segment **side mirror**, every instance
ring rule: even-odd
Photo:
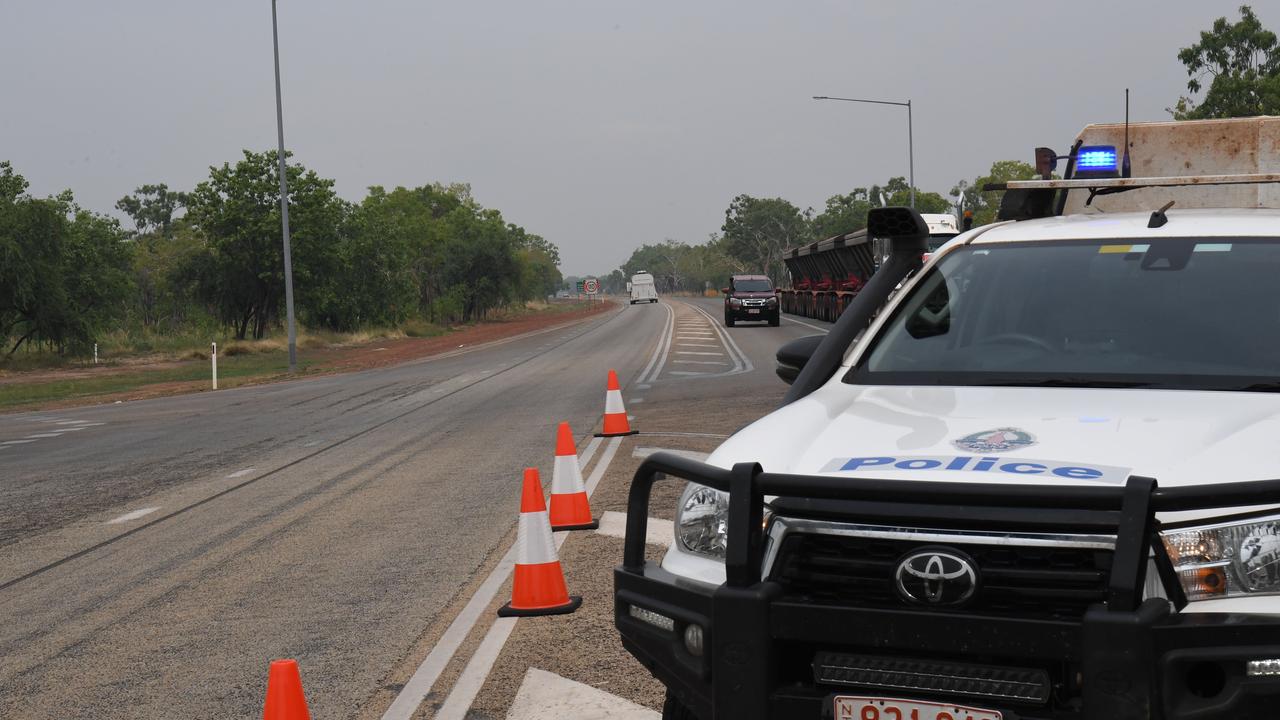
[[[731,293],[731,289],[729,287],[720,288],[722,293],[727,295]]]
[[[825,339],[826,335],[814,335],[800,338],[787,343],[779,348],[776,354],[776,366],[775,371],[779,378],[788,384],[792,384],[798,376],[821,342]]]

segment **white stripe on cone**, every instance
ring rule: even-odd
[[[558,561],[548,514],[544,511],[520,513],[518,523],[517,553],[515,563],[525,565],[540,564]]]
[[[617,414],[625,412],[622,396],[620,390],[608,390],[606,393],[605,414]]]
[[[586,491],[577,457],[572,455],[555,456],[554,462],[551,494],[572,494]]]

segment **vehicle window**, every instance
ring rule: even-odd
[[[773,289],[770,282],[765,279],[738,279],[733,282],[733,287],[735,291],[746,292],[769,292]]]
[[[846,381],[864,384],[1139,386],[1215,389],[1275,389],[1280,380],[1280,256],[1280,242],[1268,239],[1188,239],[1154,240],[1148,243],[1070,242],[970,246],[948,253],[907,296]]]

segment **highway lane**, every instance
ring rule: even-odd
[[[788,322],[779,328],[741,326],[724,335],[695,306],[716,317],[717,301],[683,300],[624,308],[581,325],[517,339],[449,357],[362,373],[177,398],[0,418],[0,436],[53,435],[4,449],[0,507],[8,540],[0,550],[0,599],[8,621],[0,631],[0,717],[230,717],[259,713],[267,660],[287,656],[301,659],[309,699],[317,717],[378,715],[423,653],[422,644],[452,619],[444,612],[511,541],[519,467],[536,463],[548,476],[554,425],[568,419],[582,438],[599,423],[605,370],[617,367],[636,412],[657,432],[663,425],[694,430],[707,424],[692,407],[741,407],[718,421],[776,401],[784,386],[772,376],[772,355],[781,342],[813,331]],[[725,367],[671,362],[686,344],[712,346],[693,351]],[[38,432],[39,428],[82,428],[66,433]]]
[[[625,308],[565,331],[530,336],[463,355],[359,374],[59,413],[4,417],[4,430],[51,416],[106,424],[5,450],[4,517],[35,516],[38,522],[0,550],[6,623],[0,630],[0,717],[232,717],[259,713],[266,662],[273,657],[304,657],[309,697],[330,716],[349,715],[379,689],[385,675],[437,621],[441,610],[495,551],[514,525],[520,467],[534,463],[549,471],[555,423],[568,419],[581,437],[598,424],[607,368],[634,378],[665,325],[663,309]],[[160,506],[161,510],[131,522],[107,523],[132,509]]]
[[[676,298],[669,301],[675,312],[672,331],[658,362],[627,389],[627,408],[640,434],[624,438],[612,463],[607,469],[590,503],[597,514],[625,515],[629,481],[644,454],[659,449],[698,454],[710,452],[730,434],[777,407],[787,388],[774,374],[774,356],[779,346],[792,339],[825,331],[829,324],[785,317],[781,327],[741,324],[731,329],[723,328],[719,299]],[[553,673],[597,689],[597,695],[582,698],[582,717],[597,717],[601,707],[614,707],[611,695],[655,709],[661,708],[662,687],[622,648],[612,625],[612,570],[621,560],[621,540],[603,526],[599,532],[571,533],[560,554],[571,592],[584,596],[584,606],[573,615],[519,620],[514,628],[481,624],[414,718],[505,718],[529,670]],[[669,523],[683,483],[667,482],[656,485],[648,514]],[[515,718],[578,717],[557,705]],[[409,715],[392,713],[381,720],[401,720]],[[681,357],[697,360],[699,364],[674,362]],[[492,620],[495,600],[484,620]],[[397,676],[396,685],[401,683],[408,672]]]

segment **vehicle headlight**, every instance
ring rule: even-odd
[[[728,303],[733,307],[740,307],[742,304],[742,300],[738,298],[731,298]]]
[[[1234,596],[1280,594],[1280,515],[1247,520],[1166,531],[1160,533],[1167,552],[1176,570],[1188,600],[1220,599]]]
[[[729,501],[729,494],[695,483],[689,483],[681,497],[677,509],[675,524],[676,539],[682,547],[690,552],[723,559],[726,554],[727,524]]]
[[[767,304],[771,306],[777,304],[778,300],[777,296],[772,296],[767,299]]]

